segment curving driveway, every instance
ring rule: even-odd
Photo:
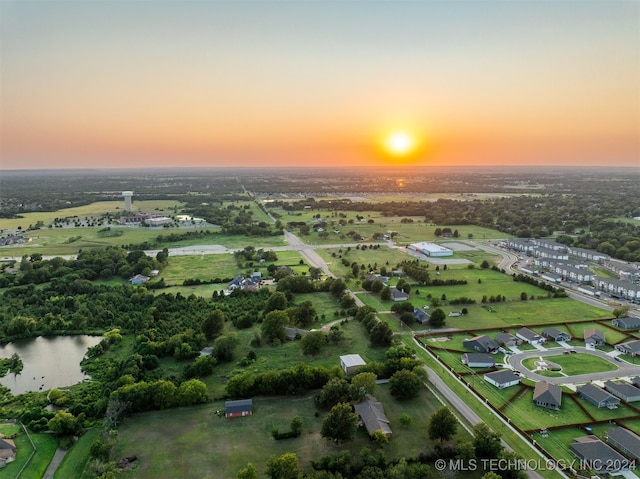
[[[555,356],[563,353],[564,349],[555,348],[544,351],[527,351],[512,355],[508,357],[508,363],[514,370],[520,372],[522,376],[538,381],[543,380],[549,383],[556,384],[581,384],[596,380],[601,381],[629,376],[636,376],[640,375],[640,366],[630,364],[624,361],[617,361],[611,356],[604,352],[597,350],[588,349],[584,347],[573,347],[580,354],[590,354],[599,357],[612,363],[618,369],[610,371],[591,373],[578,375],[557,377],[549,377],[538,374],[526,368],[522,363],[525,359],[553,356]]]

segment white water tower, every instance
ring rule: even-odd
[[[125,211],[131,212],[132,208],[132,201],[133,191],[124,191],[123,190],[122,195],[124,197],[125,207]]]

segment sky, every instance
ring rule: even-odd
[[[272,167],[417,165],[432,166],[640,166],[640,0],[445,0],[302,0],[290,1],[0,0],[0,169],[163,167]],[[393,132],[402,132],[412,140],[408,151],[387,151],[385,141]]]

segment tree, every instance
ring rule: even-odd
[[[393,334],[392,330],[386,322],[380,321],[376,321],[370,332],[370,337],[371,343],[375,346],[390,346]]]
[[[295,309],[294,314],[294,322],[299,326],[304,327],[312,323],[316,316],[317,312],[313,305],[311,301],[308,300],[303,302]]]
[[[267,474],[272,479],[298,479],[302,477],[301,472],[298,467],[298,459],[295,453],[288,452],[278,457],[272,456],[267,463]]]
[[[358,415],[353,412],[350,403],[341,402],[333,406],[324,420],[321,429],[321,436],[332,440],[338,443],[352,440],[354,438],[358,421]]]
[[[343,279],[339,278],[332,281],[330,288],[330,292],[334,297],[339,298],[342,296],[343,292],[347,289],[346,284]]]
[[[521,292],[520,297],[521,301],[527,301],[528,299],[528,294],[525,292]]]
[[[364,372],[355,375],[351,380],[351,395],[354,401],[361,401],[366,394],[373,394],[376,387],[377,376],[373,373],[369,372]]]
[[[288,305],[288,301],[286,296],[284,292],[280,291],[275,291],[277,292],[272,293],[268,300],[264,309],[265,313],[268,313],[272,311],[279,310],[283,311],[287,309]]]
[[[230,332],[220,337],[215,340],[213,348],[213,353],[215,357],[218,361],[225,361],[227,362],[233,360],[233,351],[239,342],[237,333],[233,332]]]
[[[311,331],[303,337],[301,342],[302,350],[303,354],[308,355],[317,355],[321,351],[323,347],[327,342],[327,334],[322,331]]]
[[[69,435],[74,435],[78,433],[82,427],[81,421],[72,414],[63,410],[59,410],[54,417],[49,420],[48,427],[53,433],[60,436]]]
[[[455,434],[457,430],[458,423],[457,419],[448,407],[442,407],[435,412],[435,413],[431,415],[428,428],[429,439],[436,439],[442,442],[450,440]]]
[[[380,293],[380,299],[384,301],[389,301],[391,298],[391,291],[389,287],[388,286],[384,286]]]
[[[256,468],[250,463],[248,463],[247,466],[240,470],[237,475],[237,479],[257,479],[257,476],[258,477]]]
[[[178,388],[177,392],[178,400],[178,404],[181,406],[189,406],[206,402],[208,398],[207,389],[206,385],[201,381],[196,379],[192,379],[182,383]]]
[[[329,408],[341,402],[347,402],[351,400],[350,387],[347,381],[342,378],[332,378],[323,386],[319,394],[316,398],[316,404],[321,407],[325,408]]]
[[[405,369],[395,372],[391,377],[389,382],[390,386],[390,394],[399,400],[406,400],[414,398],[418,396],[422,386],[420,378],[413,372]]]
[[[446,316],[443,310],[439,308],[435,308],[431,313],[428,322],[429,325],[434,328],[440,328],[444,326],[446,320]]]
[[[625,317],[628,315],[630,308],[629,306],[621,306],[623,307],[615,308],[612,312],[613,316],[616,318],[620,318]]]
[[[286,338],[284,328],[288,321],[288,316],[284,311],[276,310],[268,313],[264,319],[261,328],[262,338],[268,343],[274,343],[275,340],[284,341]]]
[[[221,310],[216,310],[206,316],[202,323],[201,327],[204,334],[207,340],[212,340],[219,336],[222,332],[224,328],[225,314]]]
[[[503,448],[500,434],[493,431],[484,423],[480,423],[473,427],[474,438],[473,443],[476,453],[476,457],[483,459],[488,459],[497,458]]]
[[[414,323],[415,319],[413,315],[413,313],[408,312],[404,312],[400,317],[400,321],[401,321],[408,326],[410,326]]]

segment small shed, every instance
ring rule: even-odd
[[[253,410],[252,399],[243,399],[239,400],[225,401],[225,417],[229,418],[232,417],[238,417],[251,416]]]
[[[358,369],[366,364],[366,363],[359,354],[350,354],[346,355],[340,356],[340,364],[346,375],[355,373]]]

